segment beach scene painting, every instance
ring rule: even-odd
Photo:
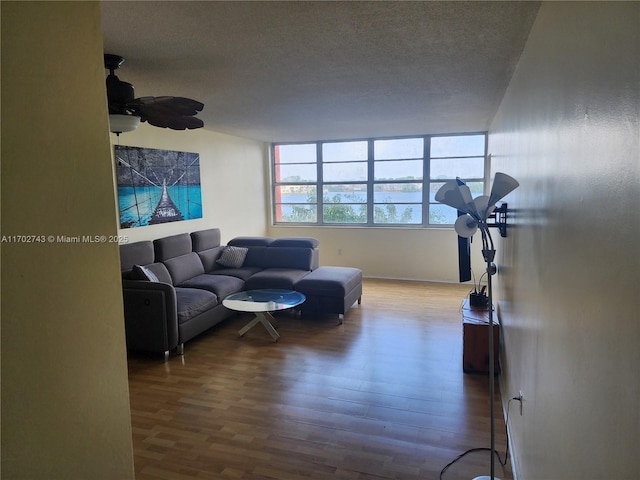
[[[118,198],[121,228],[130,228],[179,221],[202,218],[202,209],[199,154],[194,153],[116,145],[115,155],[118,189]]]

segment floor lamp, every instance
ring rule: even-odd
[[[438,191],[435,196],[436,201],[452,207],[464,213],[455,222],[455,229],[460,237],[470,238],[480,229],[482,241],[482,254],[486,264],[488,299],[489,315],[489,338],[488,342],[489,356],[490,421],[491,429],[490,466],[490,476],[482,476],[476,477],[472,480],[500,480],[495,478],[495,437],[494,400],[495,382],[494,351],[492,275],[496,273],[494,258],[496,252],[487,221],[496,208],[496,203],[520,185],[515,179],[503,173],[498,172],[495,176],[490,195],[473,198],[467,185],[459,179],[445,183]]]

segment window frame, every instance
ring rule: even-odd
[[[490,157],[487,153],[488,145],[488,135],[486,131],[474,132],[358,138],[352,139],[306,141],[294,142],[275,142],[270,144],[271,225],[276,226],[305,226],[367,228],[450,228],[454,223],[430,223],[431,206],[441,204],[429,201],[432,184],[439,184],[456,178],[441,178],[432,180],[430,177],[432,160],[446,159],[483,158],[483,177],[464,177],[463,180],[468,183],[482,183],[482,193],[487,195]],[[422,190],[422,199],[419,205],[422,209],[421,222],[407,223],[392,222],[382,223],[375,223],[375,186],[382,184],[414,184],[420,183]],[[367,142],[367,179],[361,180],[323,181],[323,164],[334,164],[356,162],[363,162],[363,160],[328,161],[323,163],[323,144]],[[326,205],[353,205],[349,202],[336,203],[324,201],[324,185],[365,185],[367,203],[355,203],[354,205],[366,205],[366,222],[328,222],[323,219],[323,210]],[[289,162],[276,164],[276,147],[290,145],[315,145],[316,181],[303,181],[299,182],[287,181],[276,181],[276,173],[279,165],[293,164]],[[476,136],[484,136],[483,155],[452,156],[448,157],[431,157],[431,139],[441,137]],[[405,139],[423,139],[423,154],[421,159],[375,159],[375,141],[398,140]],[[406,160],[422,160],[422,179],[376,180],[374,176],[376,161],[403,161]],[[316,194],[315,203],[279,203],[278,189],[282,187],[298,187],[301,186],[315,187]],[[296,222],[278,221],[278,207],[287,205],[296,205],[315,206],[316,220]],[[389,204],[406,205],[410,203],[393,203]],[[313,162],[302,162],[308,164]]]

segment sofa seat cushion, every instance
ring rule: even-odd
[[[245,281],[263,269],[259,267],[244,266],[240,268],[226,268],[218,266],[217,268],[206,273],[213,275],[222,275],[235,277],[241,279]]]
[[[228,295],[241,291],[244,285],[244,280],[236,277],[224,275],[218,275],[202,274],[187,280],[180,285],[180,287],[197,288],[209,291],[215,294],[220,299],[222,299]]]
[[[362,271],[358,268],[330,266],[323,266],[315,270],[295,284],[295,290],[299,291],[307,295],[331,297],[337,297],[341,298],[358,286],[362,284]]]
[[[310,273],[310,271],[285,268],[268,268],[259,272],[247,279],[244,290],[267,289],[293,289],[293,286],[301,279]]]
[[[191,319],[204,312],[213,308],[219,304],[219,300],[216,294],[206,290],[193,288],[175,287],[176,294],[177,310],[178,323],[183,323]]]

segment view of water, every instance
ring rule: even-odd
[[[395,207],[396,217],[401,217],[406,210],[410,210],[410,219],[405,223],[416,224],[422,224],[422,192],[374,192],[374,203],[378,206],[381,204],[391,204]],[[431,205],[430,211],[431,217],[431,223],[437,223],[450,224],[454,222],[456,217],[456,211],[448,206],[439,204]],[[293,207],[285,204],[291,203],[296,204],[304,204],[308,203],[308,195],[304,194],[283,194],[281,197],[281,209],[282,219],[293,214]],[[366,206],[366,193],[362,192],[354,193],[340,193],[340,203],[356,204],[360,203]],[[430,192],[430,201],[435,202],[435,192]],[[334,198],[335,192],[324,197]],[[359,208],[358,204],[355,208]]]

